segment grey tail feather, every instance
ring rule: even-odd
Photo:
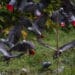
[[[7,61],[11,59],[12,58],[18,58],[22,56],[23,54],[24,56],[24,53],[20,53],[20,54],[7,56],[3,56],[4,60],[2,61]]]
[[[7,58],[13,58],[22,56],[24,53],[19,53],[21,54],[11,55]]]

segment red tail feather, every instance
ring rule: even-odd
[[[71,23],[75,28],[75,21],[72,21]]]
[[[11,5],[7,4],[7,6],[6,6],[8,11],[11,12],[15,11],[14,10],[14,7]]]
[[[34,50],[30,50],[29,53],[30,55],[34,55],[35,53],[35,51]]]

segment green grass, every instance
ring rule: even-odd
[[[28,40],[29,40],[33,41],[36,47],[36,54],[33,56],[28,56],[28,54],[24,55],[23,56],[19,58],[11,59],[12,60],[8,63],[10,64],[6,64],[6,62],[0,61],[0,71],[8,71],[10,73],[11,71],[15,71],[15,72],[11,74],[13,75],[19,75],[19,73],[22,68],[27,68],[25,69],[29,70],[29,74],[27,75],[56,75],[58,74],[54,73],[53,74],[49,71],[51,70],[47,71],[41,73],[39,72],[42,66],[43,65],[41,65],[43,61],[50,61],[52,64],[52,66],[48,67],[53,70],[57,69],[57,67],[60,67],[62,65],[66,66],[65,67],[65,69],[60,73],[58,75],[75,75],[75,52],[74,48],[73,50],[70,50],[64,53],[63,54],[59,59],[59,66],[58,65],[58,59],[56,59],[54,60],[52,56],[53,56],[54,51],[41,45],[36,41],[36,38],[32,33],[28,35]],[[59,31],[59,46],[60,46],[66,43],[75,39],[75,30],[72,30],[68,33],[64,33],[63,31]],[[44,41],[45,42],[51,45],[52,46],[56,47],[56,37],[54,32],[48,32],[44,31],[45,38],[43,39]],[[64,61],[64,63],[61,63],[61,61]],[[8,74],[6,75],[11,75],[9,74]]]

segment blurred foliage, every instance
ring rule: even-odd
[[[51,0],[51,3],[48,8],[48,11],[53,11],[59,9],[60,7],[61,0]]]

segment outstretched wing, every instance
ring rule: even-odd
[[[75,40],[72,41],[68,43],[63,45],[64,46],[58,47],[60,48],[56,51],[55,52],[53,57],[56,58],[60,56],[62,52],[63,52],[75,47]]]
[[[11,43],[16,44],[19,40],[21,36],[21,32],[22,26],[20,25],[15,25],[15,27],[11,30],[10,31],[8,35],[8,39],[7,37],[9,43]]]
[[[22,50],[22,46],[21,43],[17,43],[17,44],[13,46],[13,47],[9,49],[10,52],[14,50],[15,51],[21,51]]]
[[[67,50],[71,48],[74,48],[75,46],[75,40],[73,40],[73,41],[66,44],[65,44],[59,48],[59,51],[63,51],[62,52]]]
[[[3,55],[3,57],[8,58],[8,59],[18,57],[22,55],[24,53],[17,54],[13,54],[8,51],[9,48],[6,46],[7,45],[1,42],[0,45],[0,51]]]

